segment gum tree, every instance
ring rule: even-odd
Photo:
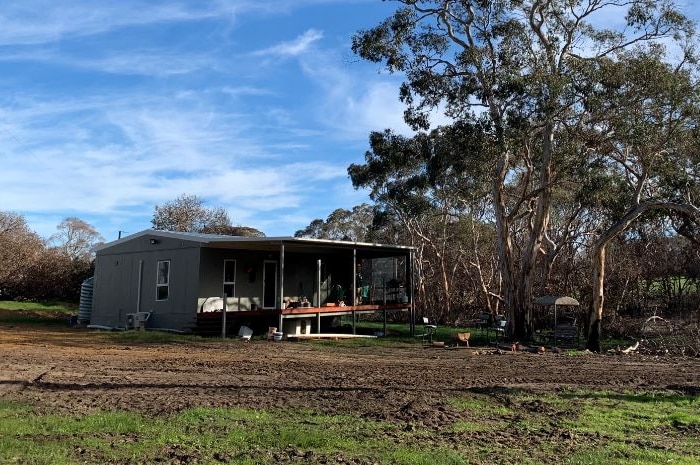
[[[231,223],[229,216],[223,208],[212,209],[204,206],[204,201],[196,195],[188,195],[182,194],[174,200],[155,206],[152,222],[153,229],[162,230],[205,233],[206,232],[214,232],[218,229],[230,227]]]
[[[592,162],[606,167],[605,175],[613,179],[616,190],[608,194],[608,210],[600,233],[594,236],[592,247],[593,265],[593,304],[589,320],[587,348],[600,352],[601,323],[604,307],[606,248],[611,241],[646,216],[654,214],[672,215],[679,223],[678,232],[697,240],[697,230],[700,225],[700,147],[698,136],[700,117],[700,87],[697,80],[699,75],[691,50],[686,50],[681,59],[672,64],[663,59],[664,51],[663,46],[646,53],[636,51],[624,54],[615,61],[603,63],[604,73],[599,70],[594,74],[603,77],[588,88],[590,112],[598,117],[591,121],[591,131],[600,138],[595,147],[591,147]]]
[[[400,90],[400,97],[407,106],[404,119],[416,129],[427,129],[430,111],[439,108],[458,122],[487,118],[493,156],[490,175],[492,212],[496,230],[503,301],[513,336],[524,341],[532,336],[531,305],[534,270],[540,256],[547,254],[552,241],[549,235],[554,187],[560,179],[567,176],[568,160],[586,155],[571,139],[589,120],[585,96],[579,92],[578,72],[582,62],[592,63],[613,59],[621,51],[650,44],[670,37],[689,24],[670,1],[632,0],[448,0],[434,1],[398,0],[399,7],[393,15],[374,28],[358,32],[353,39],[353,51],[365,59],[382,64],[391,72],[403,73],[405,80]],[[612,30],[595,27],[605,15],[625,18],[621,30]]]
[[[465,158],[458,156],[461,151],[466,150],[488,163],[488,136],[481,125],[464,123],[438,129],[411,137],[394,134],[390,131],[372,133],[370,137],[371,150],[365,154],[365,165],[354,164],[347,168],[355,188],[368,188],[372,199],[401,226],[410,245],[416,247],[417,289],[422,311],[440,319],[454,318],[453,304],[462,300],[459,289],[465,270],[461,264],[467,261],[468,251],[464,246],[469,238],[474,239],[477,229],[476,225],[470,225],[466,218],[473,220],[479,207],[478,198],[483,191],[484,175],[477,170],[472,170],[470,176],[466,175]],[[479,274],[485,269],[475,259],[472,268]],[[483,287],[490,278],[480,275],[478,282]],[[489,301],[488,293],[484,300]]]
[[[354,207],[350,210],[339,208],[335,210],[328,216],[326,220],[320,219],[313,220],[306,228],[296,231],[295,237],[304,237],[321,239],[340,240],[346,240],[360,242],[366,242],[371,241],[372,222],[374,214],[373,207],[368,204],[364,203]]]

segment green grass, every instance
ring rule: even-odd
[[[470,344],[475,346],[480,345],[488,345],[494,342],[494,333],[487,334],[487,332],[478,328],[468,327],[451,327],[438,325],[433,338],[434,341],[440,341],[448,343],[452,342],[457,332],[471,332]],[[387,331],[391,336],[380,338],[384,340],[397,341],[416,340],[420,342],[420,338],[414,339],[411,335],[408,323],[387,323]],[[383,331],[383,323],[380,321],[366,321],[360,320],[356,326],[358,334],[371,334],[377,331]],[[417,336],[423,333],[423,324],[416,324],[415,332]],[[344,317],[343,323],[348,324],[352,321]]]
[[[472,394],[453,400],[453,405],[468,412],[471,422],[455,424],[455,431],[474,431],[498,436],[497,431],[514,431],[520,436],[529,438],[530,448],[525,452],[515,445],[503,451],[504,463],[561,463],[569,465],[598,464],[602,463],[623,465],[671,463],[676,464],[700,464],[700,397],[663,392],[640,393],[576,392],[542,395],[522,394],[514,391],[510,394]]]
[[[52,415],[33,417],[25,406],[0,402],[0,463],[69,465],[83,463],[174,463],[248,463],[271,464],[291,459],[345,457],[359,462],[374,461],[390,464],[465,464],[458,454],[441,446],[429,452],[418,446],[398,446],[387,438],[400,433],[399,426],[352,417],[316,415],[310,412],[265,412],[237,409],[194,408],[168,418],[149,418],[130,413],[97,413],[86,416],[66,416]]]
[[[477,347],[492,346],[496,343],[495,334],[476,327],[451,327],[438,325],[432,340],[448,343],[453,343],[455,333],[460,332],[471,332],[470,346]],[[411,340],[420,342],[420,338],[411,338],[409,327],[407,323],[387,323],[387,329],[396,336],[379,338],[385,340],[398,342],[401,341],[406,342]],[[637,341],[627,338],[614,338],[606,337],[601,340],[601,350],[605,351],[616,348],[625,348],[632,345]],[[360,320],[357,324],[357,330],[358,334],[367,334],[383,330],[383,325],[381,322]],[[563,349],[565,354],[574,356],[586,353],[576,349]],[[416,324],[416,334],[420,335],[423,330],[423,324]],[[586,343],[586,337],[582,334],[579,341],[580,346],[584,347]],[[364,342],[363,344],[381,344],[381,342]],[[348,319],[345,323],[352,321]]]
[[[374,421],[351,415],[325,415],[310,411],[194,408],[166,417],[149,417],[129,412],[96,412],[85,415],[34,413],[29,406],[0,400],[0,463],[69,465],[87,463],[131,464],[167,463],[230,464],[317,463],[356,463],[460,465],[465,464],[559,464],[564,465],[605,464],[626,465],[670,463],[684,465],[700,463],[700,397],[667,392],[628,393],[576,391],[539,395],[501,388],[466,393],[449,401],[452,409],[462,412],[462,419],[436,428],[406,427],[402,422]]]
[[[23,324],[63,324],[67,325],[70,320],[70,316],[77,314],[77,305],[58,302],[39,302],[17,301],[0,301],[0,322],[6,323]]]
[[[77,306],[73,304],[53,302],[40,302],[18,301],[0,301],[0,310],[37,312],[56,313],[68,315],[73,314],[77,311]]]

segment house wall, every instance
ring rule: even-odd
[[[199,278],[197,297],[197,308],[202,309],[206,302],[215,302],[211,310],[221,309],[221,302],[214,299],[220,299],[223,295],[224,260],[236,260],[235,295],[227,299],[227,311],[241,311],[250,310],[253,303],[260,309],[262,298],[262,266],[265,254],[236,250],[212,248],[202,248],[200,257]]]
[[[157,237],[157,244],[150,244],[151,236],[143,236],[97,252],[91,324],[123,328],[126,324],[126,315],[137,311],[152,312],[147,327],[177,329],[183,330],[194,328],[196,323],[197,281],[199,262],[199,244],[187,241]],[[168,296],[166,300],[156,301],[157,262],[163,260],[170,260],[170,270]]]

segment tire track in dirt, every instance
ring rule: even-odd
[[[454,350],[424,349],[418,344],[398,344],[394,346],[320,345],[310,343],[213,341],[204,343],[138,344],[114,343],[100,334],[30,327],[25,330],[13,328],[8,338],[0,327],[0,396],[29,403],[38,411],[58,410],[79,413],[97,410],[128,410],[150,415],[167,415],[193,406],[275,409],[281,412],[303,409],[335,414],[361,415],[373,419],[434,427],[460,418],[465,414],[450,407],[449,398],[466,394],[505,395],[513,391],[550,392],[567,389],[623,390],[644,389],[670,389],[697,393],[700,380],[698,359],[588,354],[574,357],[561,354],[501,353],[486,348]]]

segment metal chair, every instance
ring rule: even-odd
[[[428,317],[423,317],[423,334],[417,336],[422,337],[422,341],[425,345],[425,343],[432,344],[433,340],[433,335],[435,334],[437,327],[436,325],[430,324]]]
[[[496,342],[498,342],[499,338],[499,334],[502,341],[505,337],[506,336],[507,324],[507,320],[503,319],[499,319],[501,320],[498,320],[493,328],[495,335]]]
[[[492,319],[491,314],[487,312],[482,312],[484,313],[481,313],[480,317],[474,321],[474,325],[480,330],[481,334],[488,330],[490,323],[491,317]]]

